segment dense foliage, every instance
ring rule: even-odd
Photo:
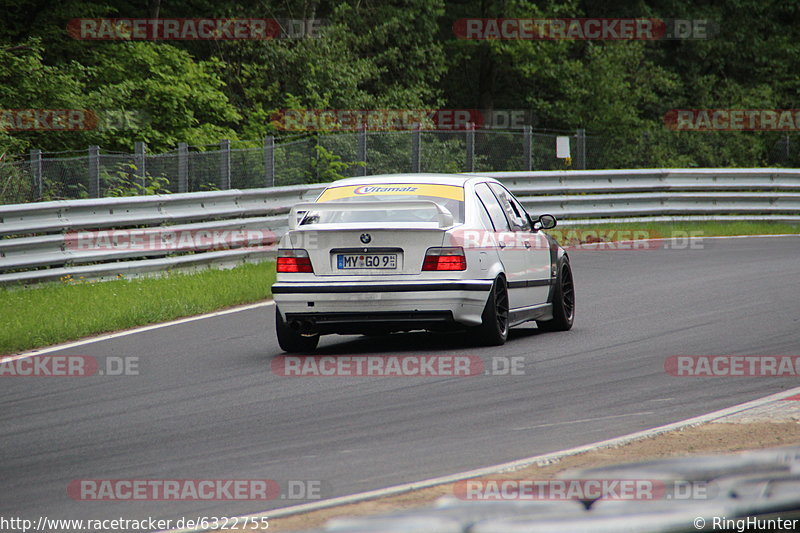
[[[195,145],[216,143],[220,138],[255,139],[277,132],[269,119],[276,110],[298,108],[327,109],[510,109],[530,111],[537,129],[570,130],[581,128],[603,139],[608,166],[745,166],[777,163],[796,164],[796,142],[783,133],[676,132],[664,126],[664,113],[675,108],[794,109],[800,89],[800,3],[756,0],[452,0],[270,0],[214,2],[210,0],[3,0],[0,30],[0,109],[78,109],[111,110],[135,121],[77,132],[0,131],[0,155],[12,156],[36,147],[46,151],[83,150],[92,143],[110,150],[132,151],[134,141],[145,141],[152,152],[172,149],[179,141]],[[463,18],[520,17],[653,17],[667,19],[707,19],[716,24],[716,34],[707,39],[643,41],[529,40],[465,40],[454,37],[453,21]],[[89,17],[169,18],[242,17],[324,19],[327,23],[318,37],[228,41],[87,41],[72,39],[66,30],[70,19]]]

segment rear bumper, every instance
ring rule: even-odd
[[[441,329],[477,325],[481,324],[481,316],[492,285],[492,280],[438,280],[423,282],[376,282],[340,283],[278,282],[272,288],[274,299],[288,324],[296,320],[303,329],[312,329],[321,333],[355,333],[378,330],[394,331],[420,329]]]

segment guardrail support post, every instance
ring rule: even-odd
[[[466,135],[466,172],[474,172],[475,168],[474,160],[475,152],[475,124],[471,122],[467,124]]]
[[[41,200],[43,195],[42,161],[42,153],[41,149],[30,149],[30,164],[32,179],[32,185],[37,194],[37,199]]]
[[[357,160],[364,163],[357,172],[358,172],[360,176],[367,176],[367,126],[364,122],[359,128],[358,135],[357,156]]]
[[[581,128],[576,131],[576,154],[575,169],[580,170],[584,170],[587,168],[586,153],[586,134],[585,129]]]
[[[265,187],[271,187],[275,186],[275,169],[274,146],[274,136],[266,136],[264,142],[264,156],[265,178]]]
[[[230,140],[226,139],[220,140],[220,153],[219,186],[220,190],[229,190],[231,187],[231,175],[230,152]]]
[[[533,170],[532,145],[532,125],[523,125],[523,162],[524,170],[529,171]]]
[[[89,177],[88,192],[90,197],[97,198],[101,197],[99,155],[100,150],[99,146],[93,145],[88,148],[88,165]]]
[[[144,142],[138,141],[134,143],[134,150],[135,154],[134,157],[137,175],[140,177],[140,182],[142,188],[140,194],[146,194],[147,181],[146,178],[146,155],[145,157],[146,146]]]
[[[421,173],[421,131],[418,124],[412,132],[411,145],[411,173]]]
[[[177,189],[178,193],[184,193],[188,192],[188,144],[184,142],[180,142],[178,145],[178,180]]]

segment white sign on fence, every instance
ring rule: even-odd
[[[570,137],[566,136],[558,136],[556,139],[556,158],[570,158]]]

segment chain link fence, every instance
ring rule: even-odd
[[[392,173],[488,171],[561,170],[714,166],[737,166],[726,164],[725,153],[743,155],[766,166],[798,167],[800,162],[800,140],[790,135],[776,134],[757,143],[745,134],[705,133],[700,146],[692,133],[646,132],[623,138],[587,135],[582,129],[572,132],[540,132],[527,127],[521,130],[395,131],[316,134],[248,141],[223,140],[214,145],[192,146],[181,143],[175,150],[158,154],[147,153],[144,143],[136,143],[134,153],[109,152],[93,145],[84,152],[45,153],[33,149],[28,157],[0,164],[0,204],[54,200],[253,188],[324,182],[346,177]],[[569,158],[557,153],[557,137],[567,137],[569,144]]]

